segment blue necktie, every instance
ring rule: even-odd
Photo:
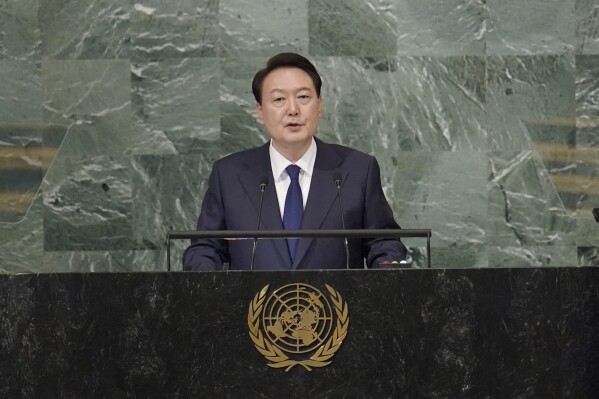
[[[300,168],[296,165],[289,165],[286,170],[291,180],[286,197],[283,218],[283,224],[285,229],[300,229],[303,215],[303,201],[302,194],[298,179],[299,177]],[[287,241],[292,262],[293,261],[296,253],[298,242],[299,240],[295,238],[289,238]]]

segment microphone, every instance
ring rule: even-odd
[[[344,231],[346,229],[344,219],[344,215],[342,203],[341,189],[342,183],[342,174],[339,169],[335,169],[333,173],[333,179],[335,184],[337,188],[339,208],[340,207],[342,226]],[[347,237],[344,237],[344,241],[346,256],[346,268],[348,269],[350,268],[349,263],[349,249]]]
[[[260,230],[261,213],[262,213],[264,193],[267,186],[268,182],[267,176],[263,176],[260,180],[259,186],[261,193],[259,209],[258,220],[256,230]],[[250,270],[253,270],[254,265],[254,261],[257,244],[258,239],[256,236],[254,239],[252,253],[251,261]]]

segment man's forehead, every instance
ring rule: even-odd
[[[263,90],[265,86],[274,86],[269,88],[269,92],[278,91],[285,91],[290,89],[297,90],[310,90],[314,91],[315,89],[312,79],[308,73],[301,69],[296,67],[283,67],[272,70],[263,80]],[[287,76],[281,76],[286,72],[291,72],[295,75],[293,79],[291,79]]]

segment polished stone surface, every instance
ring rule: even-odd
[[[141,2],[130,2],[128,6],[131,17],[131,51],[134,58],[152,59],[202,57],[212,57],[219,55],[219,35],[218,16],[219,0],[180,0],[175,2],[160,0],[150,0]]]
[[[432,228],[433,267],[577,266],[598,265],[599,227],[592,219],[589,210],[599,205],[599,57],[599,17],[597,0],[473,0],[278,1],[274,2],[199,0],[98,1],[8,0],[0,5],[0,272],[105,271],[159,270],[165,266],[147,263],[165,260],[165,231],[194,228],[212,162],[234,151],[262,144],[268,138],[257,118],[249,82],[268,57],[280,51],[299,51],[313,60],[323,77],[324,110],[318,135],[324,140],[348,145],[378,157],[384,191],[402,228]],[[407,240],[415,260],[426,262],[423,241]],[[176,265],[186,242],[173,243],[173,260]]]
[[[5,0],[0,5],[0,25],[3,29],[0,33],[0,60],[17,60],[32,63],[41,59],[41,48],[42,44],[41,37],[40,21],[38,12],[40,0]]]
[[[309,53],[313,55],[342,56],[370,56],[393,55],[397,54],[397,22],[393,13],[393,4],[387,0],[370,0],[365,2],[358,0],[308,0]]]
[[[87,2],[48,0],[39,2],[39,10],[38,15],[42,40],[42,55],[54,59],[71,59],[128,58],[130,54],[130,2],[126,0],[102,1],[94,0]]]
[[[185,59],[147,60],[133,62],[131,66],[131,98],[135,124],[134,129],[137,139],[130,151],[137,154],[180,154],[188,152],[204,152],[208,143],[218,140],[220,135],[219,126],[219,102],[220,66],[217,58],[186,58]]]
[[[128,158],[105,156],[83,158],[73,157],[65,158],[59,167],[54,168],[48,173],[44,182],[44,251],[131,249],[132,230],[131,216],[132,188],[129,176],[131,167]]]
[[[307,53],[309,44],[309,26],[308,13],[310,0],[281,0],[274,2],[258,2],[250,0],[229,0],[218,3],[218,23],[221,28],[220,34],[221,44],[220,56],[229,58],[258,56],[267,57],[280,52],[290,51],[302,53]]]
[[[599,13],[596,0],[577,0],[575,6],[575,12],[577,20],[576,27],[576,49],[578,54],[599,54],[599,25],[597,22],[599,18]]]
[[[0,396],[25,398],[104,397],[210,397],[227,398],[252,397],[451,398],[594,398],[599,387],[599,268],[523,268],[519,269],[401,270],[305,272],[270,272],[55,274],[0,276]],[[267,361],[256,349],[248,334],[248,310],[251,300],[267,284],[272,291],[289,283],[307,283],[323,291],[325,283],[336,289],[349,308],[349,333],[328,367],[307,371],[297,365],[288,372],[267,367]]]
[[[395,14],[397,18],[398,40],[398,54],[440,56],[465,55],[485,55],[488,18],[487,2],[483,0],[472,1],[454,0],[431,0],[427,1],[411,0],[400,0],[396,2]]]
[[[529,0],[524,4],[518,0],[487,0],[486,4],[488,12],[487,26],[488,32],[486,38],[487,50],[489,54],[559,54],[573,51],[575,44],[575,28],[576,18],[574,10],[577,0]]]

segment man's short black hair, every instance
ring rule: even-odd
[[[322,83],[321,78],[313,64],[307,58],[295,53],[280,53],[269,59],[266,65],[266,68],[259,70],[254,77],[252,84],[252,91],[257,102],[261,105],[262,99],[262,84],[267,75],[273,71],[280,68],[299,68],[309,75],[314,85],[318,97],[320,97]]]

